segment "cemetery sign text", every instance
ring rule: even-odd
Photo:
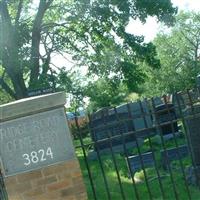
[[[9,176],[28,171],[30,171],[60,162],[74,158],[74,151],[70,137],[69,129],[66,124],[66,120],[64,110],[63,108],[58,108],[53,110],[35,114],[28,116],[15,119],[1,123],[0,130],[0,154],[4,172],[6,176]]]

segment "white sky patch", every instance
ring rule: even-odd
[[[58,53],[53,53],[52,58],[51,56],[51,61],[53,65],[59,68],[65,67],[68,69],[66,70],[70,70],[72,67],[76,66],[76,63],[72,60],[72,56],[68,54],[64,53],[62,55]]]
[[[159,23],[157,23],[156,18],[157,17],[148,17],[146,22],[145,24],[141,23],[141,21],[139,19],[135,20],[131,19],[129,24],[126,28],[126,30],[129,34],[130,33],[140,36],[140,35],[144,35],[145,37],[145,42],[148,42],[153,40],[157,33],[157,31],[159,28]]]
[[[173,3],[176,7],[177,5],[180,10],[190,11],[194,11],[199,12],[200,10],[200,1],[198,0],[172,0]]]
[[[137,35],[142,35],[146,38],[144,38],[145,42],[149,42],[153,40],[156,36],[159,31],[160,23],[158,23],[156,17],[148,17],[146,23],[144,24],[142,23],[138,20],[130,20],[130,22],[126,28],[126,30],[129,34],[130,33]],[[178,7],[179,10],[200,12],[200,0],[172,0],[173,5]]]

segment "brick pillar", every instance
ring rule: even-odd
[[[197,177],[196,183],[200,186],[200,105],[194,105],[193,107],[193,111],[191,108],[187,108],[185,114],[186,112],[186,123],[188,131],[189,143],[192,154],[194,161],[194,166],[195,174]]]
[[[82,177],[79,163],[76,157],[70,131],[67,124],[66,114],[64,110],[64,106],[66,97],[64,93],[60,92],[21,100],[0,106],[0,168],[3,174],[7,191],[8,192],[9,200],[86,200],[87,196]]]
[[[78,161],[76,160],[71,160],[66,162],[30,172],[6,178],[5,181],[6,186],[9,198],[9,200],[87,200],[87,197]]]

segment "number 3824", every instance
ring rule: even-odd
[[[24,159],[24,165],[27,166],[31,164],[35,164],[39,162],[43,162],[47,160],[48,159],[53,159],[53,153],[50,146],[49,148],[48,146],[47,150],[41,149],[37,151],[33,151],[29,154],[23,154],[22,156]]]

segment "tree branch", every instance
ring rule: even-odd
[[[47,28],[56,27],[60,27],[69,28],[66,26],[65,25],[69,24],[66,22],[62,23],[58,23],[52,22],[51,23],[47,23],[42,25],[43,30],[44,29]]]
[[[53,1],[54,0],[48,0],[46,4],[47,9]]]
[[[5,0],[2,0],[0,3],[0,13],[2,17],[2,22],[4,23],[8,23],[11,27],[11,20],[8,10],[7,4]]]
[[[196,45],[183,31],[181,31],[182,34],[190,43],[191,44],[195,47]]]
[[[19,5],[18,3],[18,8],[15,20],[15,25],[17,25],[19,21],[22,9],[23,4],[23,0],[20,0]]]
[[[39,58],[40,56],[39,49],[41,37],[41,28],[42,22],[45,12],[53,1],[54,0],[50,0],[46,2],[45,0],[40,0],[38,11],[36,15],[35,19],[33,23],[32,34],[32,38],[31,55],[31,70],[30,81],[30,85],[31,87],[33,83],[37,82],[37,81],[39,74]]]

